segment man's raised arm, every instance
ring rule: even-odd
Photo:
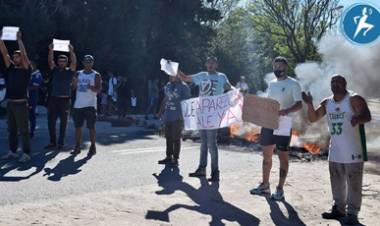
[[[50,44],[49,46],[48,59],[48,63],[50,70],[52,70],[56,67],[54,59],[54,55],[53,44]]]
[[[28,69],[30,67],[30,63],[25,46],[24,46],[21,35],[21,31],[20,30],[17,34],[17,40],[18,44],[21,54],[22,60],[22,64],[23,68]]]
[[[6,67],[9,68],[12,62],[7,49],[3,41],[4,40],[0,40],[0,49],[4,62]]]
[[[191,82],[193,81],[192,76],[187,75],[185,74],[180,70],[179,69],[177,74],[180,79],[185,82]]]
[[[313,99],[311,94],[309,93],[302,92],[302,97],[304,101],[307,105],[307,109],[308,119],[310,122],[315,122],[319,120],[326,115],[326,107],[327,99],[323,100],[316,110],[314,108],[313,103]]]
[[[70,44],[69,46],[70,54],[70,61],[71,61],[70,65],[70,69],[74,72],[76,71],[77,65],[77,59],[76,55],[74,51],[74,47]]]

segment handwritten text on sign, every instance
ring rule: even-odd
[[[241,93],[237,90],[233,90],[229,92],[221,95],[215,96],[205,96],[191,99],[187,100],[181,102],[182,112],[184,120],[185,130],[200,130],[215,129],[227,127],[233,124],[240,123],[242,122],[242,117],[243,97]]]

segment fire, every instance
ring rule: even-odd
[[[321,149],[317,144],[313,143],[304,143],[301,138],[301,134],[299,131],[295,130],[292,131],[292,136],[290,146],[304,148],[304,149],[312,154],[320,154],[321,150]]]
[[[320,154],[321,149],[318,145],[314,144],[305,144],[304,147],[306,150],[312,154]]]
[[[231,138],[236,137],[246,140],[250,142],[258,142],[260,134],[259,135],[258,131],[252,128],[250,129],[238,124],[237,124],[230,126],[230,134]]]

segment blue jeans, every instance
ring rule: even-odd
[[[207,157],[208,151],[210,152],[211,160],[211,168],[212,172],[218,171],[219,170],[218,163],[218,153],[217,140],[217,136],[218,130],[216,129],[214,130],[200,130],[201,143],[200,152],[200,161],[199,168],[205,169],[207,166]]]

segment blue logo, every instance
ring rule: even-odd
[[[380,35],[380,13],[378,9],[373,6],[366,3],[360,4],[355,4],[348,8],[345,12],[343,17],[341,21],[341,26],[343,33],[348,40],[356,44],[368,44],[376,40]]]

